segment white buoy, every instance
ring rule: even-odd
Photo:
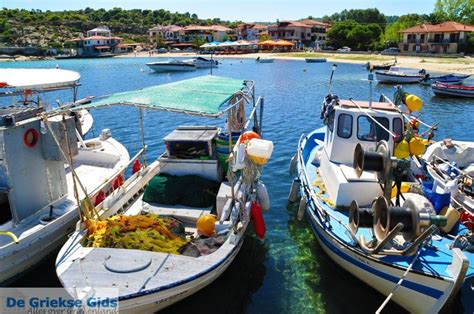
[[[291,202],[295,202],[297,199],[301,181],[300,180],[299,178],[295,178],[293,181],[288,198],[289,201]]]
[[[256,185],[257,199],[263,211],[268,211],[270,208],[270,200],[267,188],[263,182],[259,180]]]
[[[304,216],[307,203],[306,204],[306,199],[303,195],[303,197],[301,197],[297,214],[297,218],[299,222],[300,221],[302,220]]]

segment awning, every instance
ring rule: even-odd
[[[112,47],[108,46],[94,46],[95,49],[99,49],[100,50],[105,49],[109,49]]]
[[[104,99],[94,103],[76,107],[74,108],[85,109],[97,108],[115,105],[129,105],[149,109],[161,110],[213,117],[220,116],[227,107],[226,105],[235,94],[243,90],[245,86],[245,81],[231,78],[215,76],[203,76],[195,78],[189,79],[167,84],[159,85],[131,91],[114,94]]]
[[[0,70],[0,87],[9,88],[14,88],[22,90],[29,89],[41,90],[54,89],[73,87],[79,82],[81,75],[77,72],[60,69],[34,69],[9,68]]]

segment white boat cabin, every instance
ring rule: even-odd
[[[370,205],[374,198],[379,196],[383,193],[380,187],[375,173],[365,171],[359,178],[353,168],[354,149],[359,142],[365,150],[375,151],[377,142],[381,140],[387,140],[392,153],[396,143],[393,138],[384,128],[389,129],[393,134],[402,135],[404,126],[403,118],[398,109],[389,103],[379,102],[372,102],[370,107],[369,102],[345,100],[339,100],[338,104],[334,106],[334,110],[328,115],[324,144],[320,156],[320,174],[323,180],[330,198],[337,207],[349,207],[352,201],[356,200],[360,206]],[[375,119],[380,125],[374,122],[369,115]]]

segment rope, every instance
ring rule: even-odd
[[[239,100],[235,97],[231,100],[234,105],[238,100],[238,104],[234,106],[230,109],[230,118],[229,125],[230,123],[229,136],[231,136],[231,131],[239,131],[243,129],[245,124],[245,113],[244,98],[240,98]]]
[[[390,300],[400,285],[401,285],[405,278],[411,270],[413,266],[417,260],[420,254],[420,253],[424,246],[428,241],[428,239],[424,240],[426,241],[423,241],[418,250],[415,256],[410,264],[402,276],[394,287],[390,293],[378,309],[377,308],[376,314],[380,314],[381,312]]]
[[[0,231],[0,235],[4,235],[8,236],[16,243],[20,242],[19,241],[15,234],[11,233],[13,232],[5,231]]]
[[[336,206],[333,201],[332,201],[327,197],[322,194],[326,194],[326,188],[324,183],[319,175],[318,169],[317,172],[317,176],[315,180],[313,181],[312,186],[317,188],[320,190],[319,191],[314,193],[318,198],[332,208],[336,208]]]

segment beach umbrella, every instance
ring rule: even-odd
[[[257,44],[259,45],[266,46],[264,45],[271,46],[275,46],[276,42],[272,40],[268,40],[264,41]]]
[[[275,42],[275,46],[276,46],[293,47],[295,44],[291,42],[284,40],[280,40]]]
[[[210,48],[219,46],[220,43],[218,42],[213,41],[213,42],[206,43],[200,46],[200,48]]]

